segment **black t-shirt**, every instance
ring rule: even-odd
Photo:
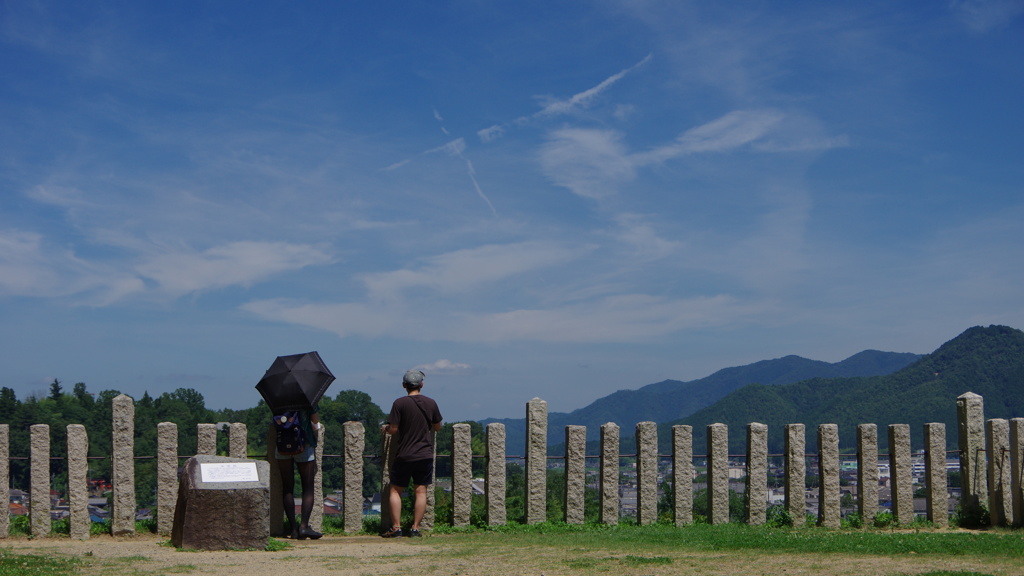
[[[398,427],[399,431],[396,460],[409,461],[432,459],[434,455],[432,428],[433,424],[441,422],[442,417],[436,402],[431,398],[419,394],[400,397],[394,401],[388,420],[390,424]]]

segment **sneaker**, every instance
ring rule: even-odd
[[[396,538],[402,536],[402,532],[401,528],[393,528],[388,531],[380,535],[385,538]]]
[[[300,528],[299,533],[299,539],[309,538],[314,540],[318,539],[322,537],[322,533],[316,531],[308,527]]]
[[[422,537],[422,535],[420,531],[416,529],[411,529],[409,532],[408,536],[411,537]]]

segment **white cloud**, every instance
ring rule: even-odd
[[[622,142],[622,133],[610,130],[566,128],[552,132],[540,150],[540,162],[545,175],[553,182],[568,189],[579,196],[591,199],[598,199],[611,195],[616,191],[619,184],[634,179],[635,164],[630,159]]]
[[[447,294],[470,292],[484,285],[520,275],[531,271],[568,262],[576,258],[587,249],[543,242],[525,242],[505,245],[491,245],[455,251],[424,259],[418,268],[366,275],[363,280],[372,299],[393,301],[399,298],[403,292],[413,289],[426,289]]]
[[[199,253],[183,252],[157,255],[136,268],[139,274],[156,282],[159,290],[175,296],[235,285],[248,286],[279,273],[296,270],[313,265],[328,264],[332,258],[322,247],[274,242],[241,241],[224,244]]]
[[[413,368],[422,371],[426,376],[437,375],[462,375],[472,373],[473,367],[469,364],[465,363],[453,362],[447,359],[439,359],[434,362],[426,364],[419,364]]]
[[[950,5],[951,10],[974,32],[983,33],[1009,25],[1014,19],[1024,14],[1024,0],[951,0]]]

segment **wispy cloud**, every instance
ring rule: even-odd
[[[221,288],[234,285],[247,286],[284,272],[298,270],[308,266],[328,264],[332,258],[323,247],[272,242],[241,241],[229,243],[200,252],[184,252],[161,254],[138,266],[137,270],[140,275],[155,282],[159,291],[175,296]]]
[[[984,33],[1007,26],[1014,20],[1024,14],[1024,1],[1020,0],[951,0],[950,7],[954,14],[966,24],[970,30],[979,33]]]
[[[629,74],[649,63],[653,59],[653,54],[648,54],[639,62],[607,78],[595,86],[574,95],[566,99],[557,99],[549,96],[540,98],[544,103],[540,111],[528,116],[522,116],[508,123],[494,125],[477,131],[478,138],[485,143],[491,142],[503,136],[510,126],[524,125],[533,120],[571,114],[581,109],[587,108],[595,99]]]

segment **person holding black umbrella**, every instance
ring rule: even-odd
[[[420,536],[419,528],[426,509],[427,490],[432,483],[434,450],[433,433],[441,429],[442,417],[436,402],[421,393],[425,375],[421,370],[408,370],[403,377],[403,386],[408,394],[395,400],[389,414],[387,423],[382,426],[382,432],[390,435],[399,434],[397,450],[390,472],[390,481],[388,489],[391,528],[382,534],[383,537],[391,538],[403,536],[400,522],[402,493],[411,480],[414,485],[414,514],[409,536]]]
[[[281,425],[280,419],[289,418],[298,418],[298,425],[302,431],[302,450],[294,454],[281,453],[280,447],[275,447],[275,457],[277,461],[282,483],[282,503],[289,524],[290,534],[293,539],[318,539],[323,535],[311,528],[309,524],[314,504],[314,482],[316,470],[316,461],[315,450],[317,443],[317,432],[321,427],[319,421],[318,408],[315,404],[311,410],[293,411],[274,416],[276,424]],[[294,493],[294,474],[297,467],[302,487],[301,508],[302,524],[296,524]]]

